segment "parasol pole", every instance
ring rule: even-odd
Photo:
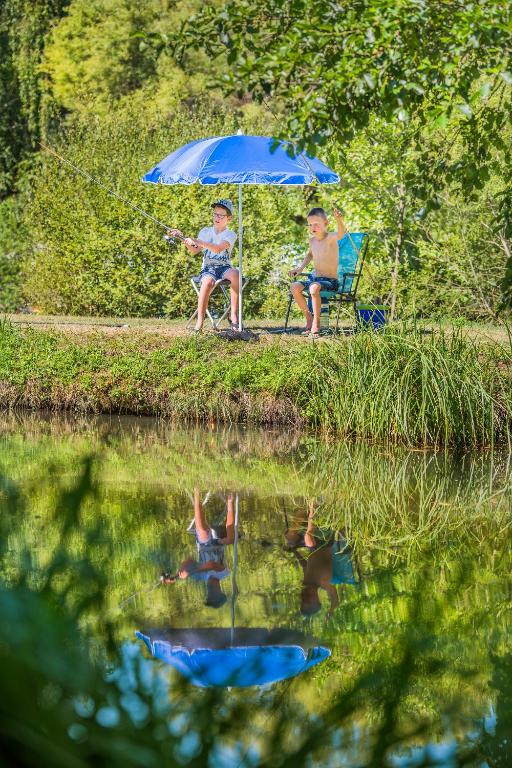
[[[238,561],[238,537],[239,515],[239,496],[237,492],[235,495],[235,512],[234,535],[234,555],[233,562],[232,585],[231,616],[231,645],[233,645],[234,640],[235,618],[235,609],[236,599],[238,591],[236,581],[236,573]]]
[[[243,299],[242,295],[243,291],[242,287],[243,285],[243,229],[242,206],[242,184],[239,184],[239,194],[238,198],[239,208],[238,214],[239,224],[238,228],[239,230],[239,278],[240,282],[239,291],[239,304],[238,308],[239,318],[239,331],[241,332],[243,328],[242,315],[242,311]]]

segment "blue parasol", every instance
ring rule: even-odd
[[[242,184],[296,185],[319,183],[330,184],[339,182],[339,176],[319,160],[304,153],[295,154],[293,145],[285,142],[278,143],[272,137],[248,136],[240,134],[193,141],[174,151],[143,176],[143,182],[166,184],[198,184],[207,185],[232,183],[239,185],[239,267],[241,286],[243,271],[243,230],[242,207]],[[242,290],[240,290],[239,303],[239,329],[242,330]]]
[[[193,684],[202,687],[238,687],[259,686],[288,679],[305,672],[330,656],[330,650],[317,644],[302,633],[283,630],[246,629],[216,629],[199,629],[156,631],[145,633],[137,631],[135,636],[144,641],[153,656],[173,667]]]

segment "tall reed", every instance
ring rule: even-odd
[[[448,334],[441,332],[426,336],[414,328],[410,331],[391,330],[381,335],[369,333],[359,334],[348,342],[342,340],[316,346],[305,353],[296,347],[294,362],[297,404],[311,422],[343,435],[393,441],[402,441],[412,445],[484,445],[508,438],[512,411],[512,391],[510,375],[512,358],[511,351],[497,345],[485,347],[465,338],[460,331]]]

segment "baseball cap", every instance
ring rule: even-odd
[[[213,203],[211,207],[213,208],[217,206],[220,206],[224,208],[228,211],[231,216],[233,215],[233,205],[230,199],[220,199]]]

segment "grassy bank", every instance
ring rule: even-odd
[[[99,332],[71,338],[60,332],[17,328],[5,321],[0,330],[0,404],[4,409],[17,407],[92,412],[152,414],[174,419],[265,424],[292,424],[318,427],[340,435],[414,444],[484,445],[507,440],[512,419],[512,344],[477,344],[458,332],[423,334],[413,329],[389,329],[384,335],[360,334],[348,339],[334,339],[306,344],[290,339],[277,339],[253,344],[226,341],[213,336],[166,338],[143,330],[114,337]]]

